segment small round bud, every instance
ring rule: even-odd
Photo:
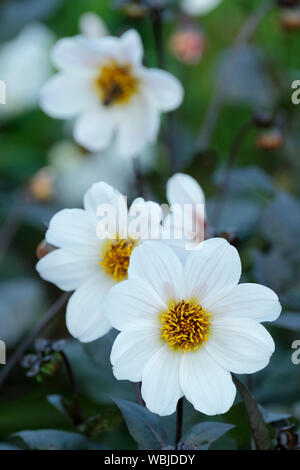
[[[140,0],[118,0],[115,4],[116,7],[122,10],[123,14],[124,14],[129,17],[136,19],[142,19],[146,17],[149,12],[149,9],[147,5]]]
[[[205,37],[202,31],[197,29],[193,27],[187,27],[178,30],[174,32],[170,38],[169,43],[169,48],[174,57],[179,61],[185,64],[189,65],[193,65],[198,63],[202,58],[205,47]]]
[[[295,31],[300,29],[300,7],[296,7],[298,8],[294,8],[284,9],[281,14],[280,17],[281,24],[283,28],[287,31]]]
[[[281,131],[277,128],[273,128],[269,130],[263,131],[258,135],[256,139],[256,143],[257,147],[263,150],[272,151],[280,149],[283,145],[284,143],[284,139]]]
[[[52,199],[54,192],[54,177],[52,169],[49,167],[44,167],[37,172],[30,181],[28,189],[30,194],[36,201],[46,203],[44,202],[48,202]]]

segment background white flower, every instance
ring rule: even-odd
[[[22,29],[18,36],[14,39],[0,46],[0,77],[6,85],[6,105],[1,107],[0,119],[14,116],[27,110],[38,106],[39,94],[42,87],[51,74],[52,69],[49,59],[49,51],[54,41],[54,37],[48,28],[41,24],[37,23],[32,23]]]
[[[267,365],[274,350],[274,340],[260,322],[276,320],[282,308],[275,293],[265,286],[254,284],[238,284],[241,273],[241,262],[237,251],[225,239],[213,238],[201,243],[201,250],[191,252],[184,266],[172,249],[161,243],[147,242],[135,249],[131,257],[127,280],[112,288],[103,301],[103,309],[115,328],[121,331],[114,343],[111,356],[115,376],[119,379],[127,379],[135,382],[142,381],[142,395],[148,409],[160,415],[169,415],[175,411],[178,399],[184,395],[198,411],[211,415],[226,413],[233,404],[236,392],[230,372],[239,374],[256,372]]]
[[[87,12],[80,16],[79,23],[79,27],[81,34],[87,37],[92,38],[96,38],[103,37],[109,34],[108,30],[105,23],[99,16],[92,12]]]
[[[92,154],[86,152],[73,141],[69,140],[64,140],[56,143],[50,150],[48,156],[49,165],[53,169],[55,177],[55,199],[59,201],[64,206],[71,207],[81,202],[84,194],[89,187],[100,180],[114,187],[124,194],[131,195],[134,184],[134,174],[132,162],[127,159],[121,161],[115,149],[111,146],[103,152]]]
[[[182,0],[182,10],[186,13],[190,15],[204,15],[208,13],[220,4],[222,0]]]
[[[105,149],[115,136],[118,153],[122,156],[134,156],[140,153],[148,142],[155,141],[159,130],[160,113],[173,110],[181,104],[183,97],[183,89],[178,80],[167,72],[156,69],[147,69],[142,65],[143,49],[140,37],[136,31],[130,30],[118,38],[110,36],[90,39],[80,36],[60,40],[53,49],[52,60],[60,72],[48,81],[41,92],[41,108],[52,117],[68,119],[67,118],[77,117],[74,129],[75,140],[88,149],[95,152]]]
[[[181,173],[177,173],[168,180],[166,190],[167,196],[167,200],[170,206],[171,210],[164,220],[163,226],[165,234],[170,232],[171,238],[165,241],[176,251],[176,253],[183,261],[189,252],[186,249],[187,244],[191,245],[193,242],[200,243],[204,238],[205,210],[205,195],[200,185],[194,178],[189,175]],[[181,207],[184,212],[184,219],[177,216],[176,211],[172,210],[172,205]]]
[[[67,327],[73,336],[83,342],[92,341],[107,333],[111,327],[110,319],[105,317],[101,306],[102,298],[113,285],[127,277],[127,271],[132,250],[143,240],[123,237],[127,227],[127,219],[131,217],[136,204],[145,205],[147,209],[155,204],[139,198],[132,203],[129,212],[124,197],[115,189],[102,181],[93,185],[86,193],[84,197],[84,209],[65,209],[57,213],[51,220],[46,235],[47,242],[58,248],[45,256],[38,262],[36,268],[42,278],[53,283],[62,290],[69,291],[75,290],[70,299],[67,306]],[[99,239],[96,232],[101,220],[96,214],[101,204],[110,204],[115,208],[119,232],[110,234],[111,238]],[[160,206],[155,205],[158,211]]]

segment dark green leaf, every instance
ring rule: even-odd
[[[268,206],[265,211],[262,220],[262,231],[265,237],[272,243],[278,245],[284,252],[288,251],[288,252],[296,250],[299,248],[300,228],[300,203],[296,198],[286,193],[282,192],[277,195],[277,196]]]
[[[276,292],[283,292],[289,285],[294,276],[292,267],[285,256],[279,251],[274,249],[267,253],[263,253],[255,249],[252,252],[254,267],[253,273],[255,281],[261,284],[268,286]]]
[[[287,413],[279,413],[271,411],[260,405],[258,405],[263,417],[265,423],[274,423],[280,421],[285,420],[291,417],[291,415]]]
[[[36,0],[4,0],[1,8],[0,35],[2,40],[12,37],[13,35],[17,33],[18,29],[30,22],[46,18],[56,10],[62,2],[62,0],[42,0],[44,1]]]
[[[231,173],[229,183],[228,191],[233,195],[244,195],[262,197],[262,196],[273,195],[275,191],[275,186],[270,176],[261,169],[253,165],[240,168],[234,168]],[[214,175],[214,181],[218,186],[222,181],[224,177],[224,168],[220,168]]]
[[[287,312],[282,315],[279,318],[274,324],[276,326],[294,331],[300,331],[300,313],[288,312]]]
[[[252,105],[254,107],[268,107],[272,105],[277,95],[277,91],[270,77],[265,66],[265,54],[263,50],[255,46],[243,45],[242,46],[234,48],[224,55],[221,65],[219,75],[219,81],[218,86],[222,89],[223,95],[227,101],[237,103],[244,103]]]
[[[5,442],[0,442],[0,451],[5,450],[20,450],[19,448],[15,446]]]
[[[45,450],[99,450],[104,448],[98,444],[90,441],[84,436],[77,433],[55,430],[35,430],[37,431],[24,430],[12,435],[11,439],[20,444],[24,449]]]
[[[67,417],[69,418],[70,417],[68,411],[68,406],[65,400],[61,395],[57,395],[53,394],[54,395],[48,395],[47,398],[48,402],[53,406],[61,413]]]
[[[158,416],[152,413],[147,409],[135,403],[124,400],[114,400],[120,409],[126,422],[129,432],[139,445],[143,449],[151,450],[160,449],[168,444],[165,430]]]
[[[230,424],[219,422],[204,422],[195,425],[183,436],[182,441],[185,445],[190,446],[195,446],[200,449],[208,449],[213,442],[214,442],[230,430],[236,426]]]
[[[243,400],[245,407],[251,430],[252,436],[254,440],[257,450],[266,450],[270,448],[270,439],[269,432],[264,422],[262,414],[260,410],[256,401],[245,385],[235,376],[233,374],[233,380],[239,391]]]

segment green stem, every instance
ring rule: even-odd
[[[84,422],[83,413],[80,405],[79,394],[77,386],[71,365],[68,358],[64,352],[60,351],[61,356],[64,362],[67,373],[71,387],[73,395],[73,412],[72,417],[73,423],[76,427],[80,425]]]
[[[21,359],[26,350],[34,341],[38,336],[49,324],[57,315],[68,300],[72,293],[63,293],[59,298],[52,306],[44,316],[40,322],[20,345],[10,359],[0,375],[0,390],[9,375]]]
[[[182,435],[183,414],[183,398],[180,398],[177,405],[177,409],[176,414],[177,412],[176,425],[175,445],[175,449],[178,450],[179,445]]]
[[[220,221],[225,204],[230,182],[231,174],[235,164],[238,153],[243,142],[249,131],[253,126],[253,119],[250,119],[245,123],[239,131],[235,138],[231,149],[229,153],[225,168],[224,175],[223,179],[219,187],[216,198],[215,207],[212,215],[211,222],[213,226],[217,229]]]

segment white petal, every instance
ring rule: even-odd
[[[113,345],[111,355],[111,359],[114,374],[118,380],[129,380],[135,382],[141,381],[144,367],[148,360],[158,351],[163,347],[162,343],[160,339],[160,332],[159,328],[147,327],[143,325],[139,326],[137,326],[127,329],[118,335]]]
[[[123,46],[124,54],[132,64],[136,65],[140,65],[142,61],[143,57],[143,47],[141,39],[139,34],[134,30],[129,30],[122,35],[120,39],[121,39]]]
[[[209,416],[226,413],[233,404],[236,393],[236,389],[232,381],[231,374],[212,359],[205,349],[206,348],[202,348],[195,352],[185,352],[182,359],[180,371],[180,384],[185,396],[193,405],[195,409]]]
[[[104,37],[108,35],[109,33],[105,23],[98,15],[92,12],[86,12],[80,16],[79,21],[79,27],[81,34],[89,38],[95,38]]]
[[[222,0],[182,0],[182,8],[184,12],[190,15],[204,15],[208,13],[220,4]]]
[[[75,253],[83,255],[99,256],[101,249],[96,233],[96,226],[92,222],[87,212],[81,209],[64,209],[53,216],[53,217],[50,221],[49,227],[46,233],[46,240],[51,244],[57,247],[66,249]]]
[[[128,215],[126,198],[117,190],[105,182],[99,182],[92,185],[92,187],[84,194],[84,206],[89,215],[94,219],[97,215],[101,216],[98,223],[101,224],[101,219],[105,226],[106,211],[110,209],[112,220],[112,227],[109,231],[112,236],[117,235],[113,233],[113,228],[115,225],[118,236],[126,238],[127,226],[127,215]],[[102,207],[104,214],[99,213]],[[99,234],[99,229],[97,233]]]
[[[100,51],[95,47],[94,42],[81,36],[77,36],[72,38],[63,38],[57,42],[52,51],[52,59],[54,64],[58,69],[65,70],[72,70],[78,72],[78,70],[85,70],[94,71],[102,64]]]
[[[207,352],[223,367],[237,374],[252,373],[256,372],[264,368],[269,362],[271,356],[275,349],[274,341],[269,333],[261,324],[254,320],[245,318],[235,318],[213,318],[210,336],[206,346]]]
[[[155,140],[159,129],[160,118],[157,108],[153,106],[149,99],[146,95],[143,94],[135,98],[119,112],[118,125],[118,130],[116,139],[116,143],[120,156],[127,157],[134,157],[139,155],[141,151],[145,148],[146,144]]]
[[[212,313],[217,316],[244,317],[255,319],[260,322],[269,321],[273,321],[277,319],[281,312],[281,306],[277,295],[270,289],[262,285],[249,283],[244,283],[234,287],[234,288],[224,292],[215,302],[212,302],[209,308]]]
[[[146,241],[133,250],[130,260],[128,272],[128,278],[133,279],[137,278],[147,283],[155,290],[159,297],[167,303],[171,301],[179,301],[184,298],[183,268],[180,261],[172,249],[160,242],[150,241]]]
[[[157,107],[162,111],[166,112],[171,111],[175,109],[180,106],[183,100],[184,91],[182,86],[178,79],[169,73],[158,69],[148,69],[144,74],[144,78],[147,88],[149,92],[152,96],[155,101]]]
[[[167,305],[160,298],[156,292],[152,289],[150,285],[138,279],[124,281],[118,284],[111,289],[103,301],[103,309],[106,316],[115,328],[122,331],[122,330],[135,325],[142,321],[159,326],[159,314],[167,309]]]
[[[178,204],[182,205],[187,204],[193,204],[193,205],[205,203],[205,198],[204,193],[201,187],[196,180],[192,177],[186,174],[181,173],[177,173],[170,178],[167,183],[167,199],[170,205],[174,204]]]
[[[80,116],[76,122],[74,129],[74,137],[77,142],[92,152],[97,152],[105,149],[111,142],[115,125],[113,114],[108,110],[103,108],[99,102],[99,105],[91,107],[84,112],[84,114]]]
[[[241,264],[238,251],[224,239],[220,238],[213,238],[203,242],[198,245],[199,249],[191,252],[186,261],[184,272],[187,298],[196,298],[204,307],[208,304],[211,298],[218,294],[222,289],[232,287],[238,283],[241,273]]]
[[[98,47],[100,54],[101,52],[102,63],[107,63],[107,61],[115,60],[117,62],[121,65],[123,64],[127,64],[126,56],[124,55],[123,44],[121,38],[112,36],[108,36],[94,42]]]
[[[142,377],[142,396],[148,409],[152,412],[162,416],[169,415],[175,412],[177,403],[183,394],[179,382],[179,374],[182,355],[171,350],[168,346],[164,346],[155,354],[151,357],[145,366]]]
[[[86,107],[91,105],[96,98],[92,88],[90,76],[81,74],[76,75],[73,73],[61,73],[55,75],[48,80],[41,90],[40,99],[40,105],[44,112],[55,118],[71,118],[75,116]]]
[[[104,336],[111,328],[111,324],[104,315],[102,308],[102,299],[114,283],[106,276],[102,275],[101,271],[97,274],[90,278],[76,290],[68,302],[66,318],[67,327],[70,333],[76,338],[82,342],[88,342],[93,341],[100,337]]]
[[[98,259],[94,256],[85,256],[70,252],[63,249],[56,249],[42,258],[37,264],[36,268],[42,278],[47,281],[51,282],[61,289],[67,291],[71,291],[75,289],[94,273],[101,272],[101,269],[98,265]]]
[[[160,205],[152,201],[146,201],[140,197],[135,199],[132,203],[128,212],[128,232],[131,237],[135,239],[152,240],[156,240],[160,239],[161,233],[161,223],[163,216],[163,212]]]

